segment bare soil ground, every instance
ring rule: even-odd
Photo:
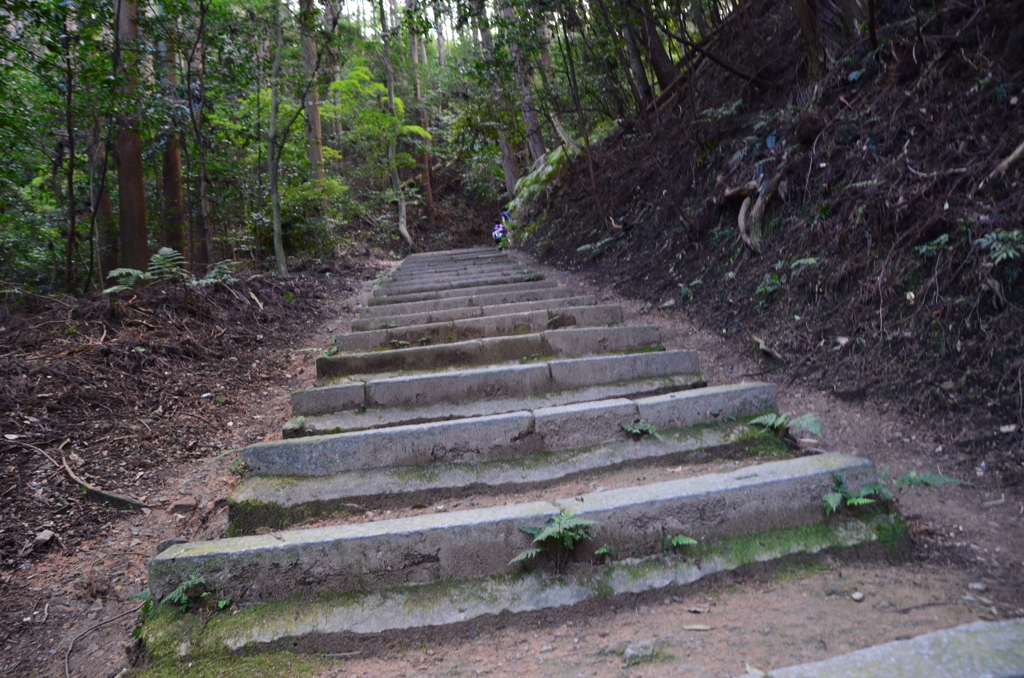
[[[929,470],[968,480],[965,486],[906,494],[899,499],[912,531],[909,552],[894,555],[880,548],[854,553],[831,553],[719,576],[689,587],[611,601],[606,605],[482,621],[474,627],[379,639],[346,656],[322,658],[321,676],[432,676],[515,675],[530,676],[736,676],[748,665],[765,669],[832,656],[853,649],[971,621],[1024,615],[1024,538],[1022,497],[959,451],[955,441],[927,420],[910,420],[882,402],[848,403],[809,387],[784,366],[766,376],[744,341],[702,330],[680,312],[645,311],[645,303],[607,294],[609,301],[625,303],[630,321],[661,325],[668,347],[697,348],[711,384],[764,378],[779,385],[783,412],[817,412],[826,428],[821,448],[860,454],[895,470]],[[68,644],[78,639],[69,658],[70,676],[115,676],[127,667],[136,603],[128,597],[145,586],[145,565],[158,543],[169,538],[200,539],[221,536],[227,519],[220,501],[237,479],[228,470],[235,455],[222,452],[249,440],[275,438],[288,415],[288,392],[312,382],[314,351],[290,351],[278,345],[253,348],[280,371],[275,377],[232,390],[231,426],[214,426],[195,432],[209,449],[195,459],[173,460],[144,491],[153,510],[125,514],[75,500],[81,511],[102,511],[105,522],[64,553],[59,546],[24,558],[25,567],[4,570],[4,633],[0,669],[9,675],[62,676]],[[322,347],[370,289],[365,282],[360,291],[332,290],[327,301],[292,317],[291,347]],[[626,667],[625,648],[648,640],[655,644],[654,658]],[[182,498],[195,498],[196,509],[174,514],[169,505]],[[550,278],[588,283],[584,278],[538,266]],[[859,604],[850,597],[857,590],[866,596]],[[695,625],[710,626],[711,630],[688,630]]]

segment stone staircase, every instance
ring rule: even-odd
[[[681,584],[748,563],[873,540],[881,517],[826,520],[821,500],[838,473],[854,489],[876,478],[871,462],[847,455],[788,456],[775,438],[747,427],[749,418],[775,410],[775,389],[767,383],[706,386],[695,351],[663,349],[658,327],[623,325],[623,310],[569,287],[558,286],[492,249],[472,249],[414,255],[383,279],[351,328],[317,363],[317,386],[292,395],[293,416],[282,439],[243,449],[245,476],[229,498],[230,538],[173,545],[149,563],[150,591],[160,600],[191,577],[218,599],[231,600],[234,615],[215,615],[201,628],[169,617],[144,629],[146,639],[173,637],[187,653],[279,647],[310,649],[345,643],[363,634],[465,623],[491,615],[548,609]],[[510,563],[532,540],[521,528],[538,527],[565,511],[593,521],[592,537],[572,553],[575,565],[562,572],[541,558],[530,572]],[[681,553],[669,546],[674,535],[692,536],[701,546]],[[736,459],[736,468],[705,472],[708,459]]]

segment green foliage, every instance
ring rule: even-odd
[[[780,289],[781,289],[783,284],[778,274],[776,273],[766,273],[764,278],[761,283],[755,291],[756,294],[766,298],[774,294]]]
[[[580,518],[571,512],[563,510],[559,515],[549,518],[543,528],[519,528],[524,532],[533,537],[532,546],[519,553],[510,561],[509,565],[522,562],[548,553],[553,554],[557,571],[561,571],[573,551],[581,541],[593,539],[589,529],[597,522]]]
[[[890,502],[896,498],[890,486],[900,490],[907,488],[932,488],[947,484],[961,484],[960,480],[936,474],[929,473],[907,472],[893,480],[888,479],[889,468],[887,467],[879,473],[879,480],[866,484],[857,492],[849,488],[842,476],[834,473],[832,490],[823,496],[822,500],[827,514],[835,513],[844,507],[854,508],[881,502]]]
[[[758,427],[770,432],[776,433],[799,430],[818,436],[822,435],[820,419],[815,414],[809,413],[792,420],[787,414],[767,413],[753,419],[748,423],[752,426]]]
[[[949,240],[949,234],[942,234],[928,243],[915,248],[916,255],[926,259],[936,258],[943,251],[947,248]]]
[[[667,552],[674,550],[684,550],[690,547],[699,545],[698,541],[685,535],[680,534],[671,537],[665,536],[662,540],[662,551]]]
[[[984,236],[976,241],[979,246],[987,250],[992,263],[997,266],[1002,263],[1019,258],[1024,250],[1024,238],[1018,228],[1012,231],[995,231]]]
[[[663,439],[656,427],[646,419],[642,419],[634,423],[626,424],[620,423],[620,427],[627,433],[634,437],[635,439],[639,439],[645,436],[651,436],[659,440]]]
[[[161,601],[161,605],[168,605],[177,606],[181,612],[186,612],[193,608],[204,599],[210,595],[206,588],[205,578],[191,574],[186,580],[182,582],[170,593]]]
[[[148,271],[143,272],[136,269],[124,268],[118,268],[109,272],[108,277],[113,279],[117,284],[104,290],[105,295],[133,289],[143,283],[156,282],[164,282],[176,280],[186,280],[192,278],[184,268],[185,262],[184,257],[177,251],[163,246],[151,257]]]
[[[798,271],[804,268],[816,266],[820,262],[820,258],[816,257],[808,257],[795,260],[790,264],[791,270]]]

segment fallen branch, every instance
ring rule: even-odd
[[[63,455],[62,456],[63,466],[70,478],[84,490],[87,497],[95,499],[98,496],[101,500],[135,508],[151,508],[150,506],[138,500],[125,496],[103,490],[76,476],[67,463]]]
[[[762,226],[763,217],[767,204],[775,194],[782,180],[785,166],[784,164],[773,178],[769,182],[754,204],[750,212],[748,225],[750,238],[754,246],[754,250],[759,254],[761,253],[761,243],[763,235]]]
[[[142,603],[134,608],[120,614],[110,619],[94,625],[81,633],[73,639],[65,653],[64,658],[64,668],[65,678],[70,678],[69,659],[71,652],[78,640],[79,640],[92,631],[101,627],[111,623],[131,614],[139,611],[145,603]]]
[[[1024,156],[1024,142],[1022,142],[1013,152],[997,165],[989,175],[987,179],[990,180],[1002,175],[1011,168],[1010,167]]]

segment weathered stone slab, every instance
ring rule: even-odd
[[[542,310],[498,316],[486,316],[453,321],[403,327],[340,335],[335,339],[338,350],[344,352],[388,347],[394,342],[403,342],[410,345],[448,343],[486,337],[544,332],[548,324],[548,312]]]
[[[550,299],[510,304],[481,307],[475,306],[437,311],[371,318],[358,318],[351,321],[351,328],[353,332],[395,328],[413,325],[420,325],[452,321],[488,315],[506,315],[539,310],[550,310],[549,318],[564,308],[571,308],[574,312],[580,307],[595,305],[599,302],[595,296],[582,296],[562,299]]]
[[[851,652],[827,660],[772,670],[769,675],[775,678],[1024,678],[1024,618],[996,622],[976,622]]]
[[[543,333],[547,355],[581,355],[626,350],[644,347],[657,347],[660,343],[660,329],[655,326],[623,326],[603,328],[577,328],[554,330]]]
[[[697,353],[693,351],[666,351],[561,360],[525,365],[508,365],[367,380],[364,399],[363,382],[319,387],[297,392],[292,396],[292,412],[294,416],[320,415],[360,408],[399,408],[420,407],[441,402],[465,405],[481,399],[533,395],[555,390],[581,389],[601,385],[623,384],[623,388],[590,393],[591,397],[580,396],[580,400],[594,400],[627,395],[657,395],[656,391],[679,390],[674,383],[642,385],[636,391],[626,383],[640,379],[650,379],[675,375],[689,375],[679,384],[679,388],[688,388],[701,382]],[[564,404],[580,401],[571,399],[563,402],[551,402],[541,406]]]
[[[297,530],[172,546],[154,558],[149,565],[150,589],[159,601],[190,575],[200,576],[218,597],[230,597],[239,607],[299,595],[304,596],[434,581],[483,577],[510,571],[509,561],[530,542],[520,527],[538,526],[564,509],[601,522],[593,528],[595,539],[579,550],[584,557],[597,545],[610,544],[616,554],[648,555],[662,551],[661,538],[667,534],[686,534],[706,541],[784,529],[819,521],[825,516],[820,498],[831,487],[833,474],[841,474],[854,490],[874,478],[874,468],[869,460],[842,455],[821,455],[765,464],[736,471],[566,498],[557,502],[534,502],[357,524]]]
[[[569,298],[577,295],[579,291],[566,287],[551,288],[481,294],[413,302],[364,307],[360,312],[360,318],[369,318],[453,309],[475,306],[488,306],[521,302]]]
[[[595,305],[591,306],[573,307],[568,306],[555,310],[549,311],[548,329],[556,329],[575,326],[592,326],[618,324],[623,323],[623,312],[620,305]]]
[[[366,303],[371,306],[383,306],[421,301],[435,300],[487,294],[519,292],[552,289],[558,287],[556,282],[544,280],[539,281],[486,284],[472,287],[426,292],[399,294],[369,298]]]
[[[260,528],[282,529],[299,522],[320,517],[327,517],[350,510],[353,503],[368,509],[402,508],[418,503],[428,505],[445,502],[455,497],[471,494],[533,490],[624,465],[666,460],[678,464],[687,463],[689,455],[697,453],[705,460],[720,447],[736,443],[757,445],[757,438],[749,441],[750,431],[746,426],[731,424],[716,427],[662,432],[660,439],[648,436],[638,440],[619,440],[589,447],[533,454],[519,459],[499,460],[475,464],[443,463],[424,468],[387,468],[363,469],[322,477],[247,476],[233,490],[228,500],[231,536],[251,534]]]
[[[620,398],[636,399],[686,389],[703,387],[705,382],[701,374],[684,374],[597,385],[562,391],[549,391],[520,395],[462,399],[454,396],[452,402],[437,402],[416,406],[381,407],[366,409],[333,410],[322,413],[311,412],[311,416],[297,415],[284,426],[285,438],[330,434],[350,431],[480,416],[564,405],[575,403]],[[494,391],[493,386],[484,388],[488,391]]]
[[[673,374],[696,373],[700,371],[697,351],[677,350],[662,352],[590,357],[565,360],[553,360],[549,362],[552,380],[557,389],[570,389],[600,383],[614,383]]]
[[[539,275],[530,271],[513,271],[475,272],[471,275],[454,276],[450,275],[436,275],[398,280],[393,279],[388,283],[377,288],[372,295],[376,297],[387,297],[419,293],[447,291],[465,288],[479,287],[537,281],[541,279]]]
[[[542,357],[548,355],[577,355],[615,350],[619,351],[642,350],[660,346],[660,330],[655,326],[622,326],[552,330],[539,333],[489,338],[428,346],[402,348],[361,353],[350,353],[319,357],[316,362],[318,379],[324,379],[359,374],[417,369],[425,369],[461,365],[475,365]]]
[[[709,387],[697,390],[672,393],[636,400],[640,417],[653,423],[660,428],[682,428],[703,422],[713,422],[725,417],[735,417],[752,416],[774,410],[776,401],[775,386],[765,383],[746,383]]]
[[[538,450],[540,442],[533,434],[534,420],[531,412],[514,412],[483,417],[451,421],[435,422],[322,436],[316,436],[259,443],[244,448],[242,456],[248,473],[255,475],[323,476],[349,470],[387,466],[417,466],[446,461],[480,461],[524,456]]]
[[[612,399],[596,402],[578,403],[534,410],[535,434],[542,439],[541,449],[550,450],[558,450],[582,447],[625,437],[620,425],[634,423],[637,419],[638,406],[630,399]]]

